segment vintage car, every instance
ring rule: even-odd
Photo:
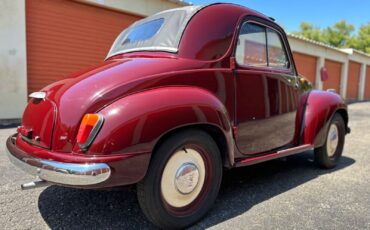
[[[146,217],[155,224],[163,228],[182,228],[193,224],[205,215],[215,201],[220,187],[223,170],[250,165],[314,149],[315,161],[322,167],[333,168],[341,157],[346,134],[349,132],[347,106],[339,95],[328,91],[312,90],[310,83],[298,74],[286,35],[273,19],[250,9],[232,4],[213,4],[203,6],[189,6],[165,11],[136,22],[120,34],[114,43],[105,61],[100,65],[52,84],[30,95],[30,100],[24,112],[22,122],[16,133],[8,139],[6,144],[9,157],[13,163],[36,177],[35,181],[21,185],[24,189],[45,185],[49,183],[76,188],[97,189],[137,184],[138,201]]]

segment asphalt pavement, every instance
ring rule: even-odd
[[[253,166],[232,170],[225,173],[220,193],[214,207],[202,221],[191,228],[196,229],[285,229],[370,229],[370,102],[349,105],[351,134],[346,137],[346,142],[342,159],[337,168],[330,170],[324,170],[316,167],[313,161],[313,152],[307,152],[281,160],[277,160]],[[20,183],[30,182],[33,178],[16,168],[10,163],[5,154],[5,142],[7,137],[15,132],[15,128],[0,129],[0,229],[151,229],[156,228],[145,219],[141,212],[136,197],[136,192],[134,187],[119,190],[103,191],[74,189],[52,186],[23,191],[20,190]]]

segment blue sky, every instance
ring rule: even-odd
[[[332,25],[336,22],[343,19],[359,28],[360,25],[365,24],[370,21],[370,0],[305,0],[307,1],[298,0],[222,0],[222,2],[229,2],[244,5],[274,18],[280,25],[284,27],[286,31],[290,32],[299,30],[299,26],[301,21],[311,22],[322,28]],[[195,5],[213,2],[219,2],[221,1],[203,0],[187,0]]]

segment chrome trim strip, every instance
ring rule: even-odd
[[[116,55],[123,54],[127,53],[144,51],[157,52],[165,52],[176,53],[178,52],[178,48],[168,47],[152,46],[154,47],[142,47],[127,49],[115,52],[116,53],[108,53],[108,54],[105,59],[106,60]]]
[[[292,155],[296,153],[300,153],[306,151],[313,150],[314,148],[315,147],[309,144],[305,144],[303,145],[302,145],[294,147],[291,148],[278,151],[277,150],[277,154],[288,154]]]
[[[328,92],[337,94],[336,90],[334,89],[327,89],[326,91]]]
[[[26,172],[48,182],[64,185],[77,186],[83,186],[94,185],[105,181],[111,176],[111,169],[107,164],[103,163],[85,164],[65,163],[47,160],[33,157],[27,154],[16,147],[10,136],[6,145],[7,154],[11,162]]]
[[[305,144],[303,145],[302,145],[286,149],[272,153],[255,157],[246,158],[238,162],[237,162],[235,166],[238,167],[252,165],[263,162],[271,160],[296,154],[301,153],[305,151],[313,150],[314,146],[309,144]]]

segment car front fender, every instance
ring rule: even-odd
[[[325,144],[326,131],[331,119],[337,111],[343,116],[345,121],[347,129],[348,130],[347,124],[348,120],[347,106],[343,100],[338,94],[331,92],[316,90],[310,92],[307,100],[304,119],[303,144],[309,144],[314,145],[315,148],[320,147]]]

